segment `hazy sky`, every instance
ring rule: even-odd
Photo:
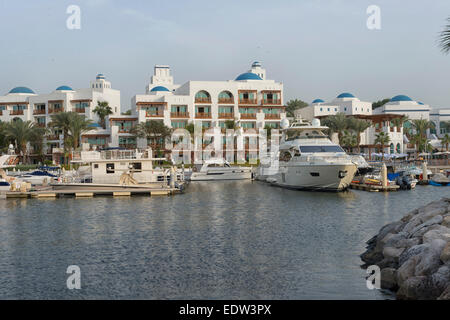
[[[229,80],[246,71],[254,60],[260,61],[267,70],[268,78],[284,82],[286,99],[297,98],[310,102],[315,98],[330,100],[342,92],[351,92],[364,101],[374,101],[402,93],[435,107],[450,107],[450,55],[443,55],[437,46],[437,37],[450,15],[450,0],[308,0],[286,1],[245,0],[235,1],[198,0],[130,1],[108,0],[54,0],[24,1],[0,0],[0,94],[4,94],[16,86],[27,86],[39,93],[48,93],[60,85],[68,85],[74,88],[86,88],[97,73],[103,72],[114,88],[121,90],[123,110],[129,109],[131,96],[144,92],[155,64],[170,64],[176,84],[190,80]],[[66,28],[67,8],[71,3],[81,7],[81,30],[70,30]],[[366,8],[373,4],[381,7],[381,30],[368,30]]]

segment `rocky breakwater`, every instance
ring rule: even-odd
[[[395,292],[397,299],[431,299],[450,300],[450,198],[444,198],[428,204],[409,213],[399,221],[391,223],[381,228],[378,234],[371,239],[367,241],[367,251],[361,255],[365,267],[376,264],[381,270],[381,287]]]

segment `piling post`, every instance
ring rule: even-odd
[[[427,166],[427,162],[425,161],[423,161],[422,166],[422,181],[426,183],[427,182],[428,182]]]
[[[388,183],[387,172],[387,168],[385,164],[386,163],[383,163],[381,173],[381,178],[382,186],[383,188],[387,187]]]

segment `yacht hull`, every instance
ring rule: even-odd
[[[205,181],[228,180],[244,180],[251,179],[252,175],[251,171],[247,171],[249,172],[210,172],[206,173],[202,172],[193,172],[190,177],[189,179],[192,181]]]
[[[272,184],[281,187],[292,189],[322,191],[330,191],[337,192],[346,190],[350,185],[353,178],[357,170],[356,164],[327,164],[325,165],[302,165],[280,166],[279,172],[269,180]]]

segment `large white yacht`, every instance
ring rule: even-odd
[[[270,176],[265,180],[277,186],[295,189],[333,191],[341,191],[348,188],[357,170],[357,164],[353,162],[350,156],[338,145],[332,142],[323,131],[329,128],[325,126],[321,126],[319,120],[314,118],[311,124],[298,118],[289,126],[287,120],[282,125],[282,134],[278,160],[278,169],[276,174]]]

